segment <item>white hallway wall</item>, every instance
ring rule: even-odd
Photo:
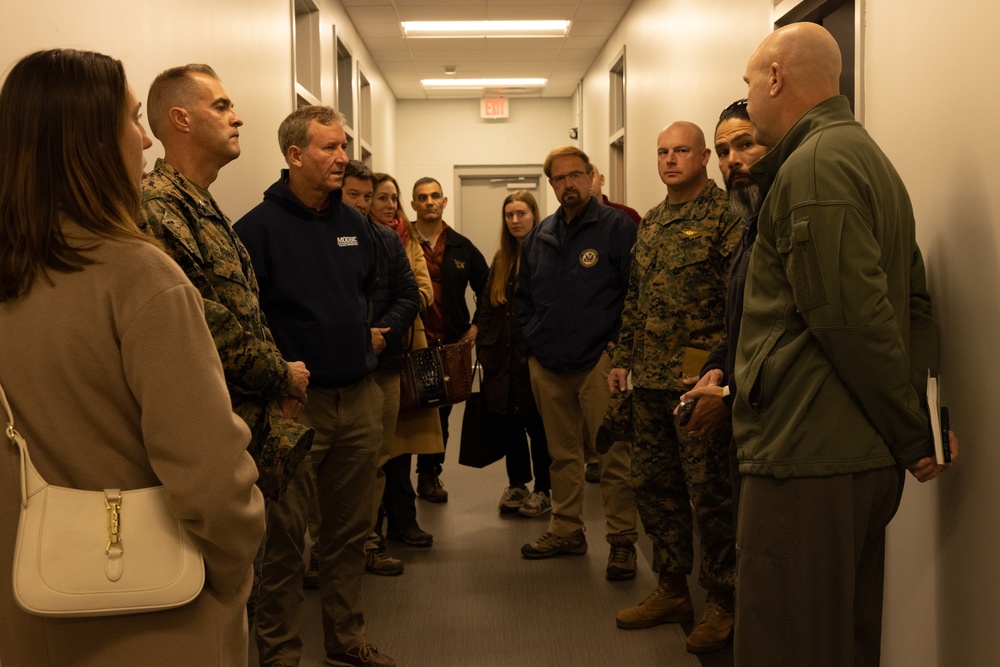
[[[44,48],[68,47],[101,51],[122,60],[137,97],[144,102],[152,79],[165,68],[191,62],[207,62],[217,71],[245,124],[241,130],[242,156],[222,170],[211,190],[223,209],[234,221],[261,201],[263,190],[275,180],[284,163],[277,144],[277,128],[283,118],[293,110],[291,19],[290,0],[178,0],[169,4],[142,0],[52,0],[42,3],[4,2],[0,7],[0,72],[27,53]],[[338,0],[319,0],[323,102],[333,104],[333,24],[372,84],[374,166],[388,171],[395,167],[394,132],[396,102]],[[150,166],[163,151],[156,140],[146,155]]]
[[[397,149],[397,173],[393,173],[400,185],[403,205],[410,220],[415,217],[410,205],[413,182],[422,177],[429,176],[439,181],[450,200],[454,200],[455,166],[492,165],[540,165],[551,148],[559,145],[572,143],[567,132],[574,124],[570,99],[511,98],[509,102],[509,118],[492,120],[480,118],[480,103],[478,99],[442,100],[399,100],[397,107],[396,139]],[[550,214],[558,206],[547,184],[543,183],[540,192],[539,204],[542,215]],[[498,217],[487,221],[463,221],[463,225],[485,224],[498,229],[501,219],[499,215],[501,200],[497,202]],[[445,211],[445,221],[455,220],[456,209]]]
[[[609,71],[624,46],[626,62],[626,203],[644,214],[665,197],[666,191],[656,172],[656,137],[664,126],[676,119],[695,122],[704,130],[709,146],[713,145],[713,132],[719,114],[724,107],[745,95],[745,85],[741,79],[747,56],[769,29],[769,0],[636,0],[584,78],[582,148],[598,163],[607,165],[609,158]],[[714,157],[709,166],[709,175],[722,187],[722,180]]]
[[[1000,398],[995,333],[1000,325],[1000,261],[1000,192],[992,177],[1000,139],[990,128],[1000,96],[991,78],[1000,68],[1000,53],[983,46],[996,40],[993,28],[1000,22],[1000,8],[988,0],[962,0],[946,5],[925,0],[870,0],[867,21],[867,127],[896,165],[908,187],[916,211],[918,240],[923,250],[937,319],[941,326],[943,387],[963,448],[961,465],[937,485],[920,485],[910,480],[899,515],[891,526],[888,548],[886,636],[896,639],[884,649],[887,665],[969,666],[997,664],[1000,642],[994,623],[1000,616],[1000,504],[996,490],[1000,473],[1000,456],[994,419]]]
[[[1000,280],[999,190],[990,180],[998,140],[991,124],[999,96],[989,76],[1000,70],[1000,53],[980,47],[992,41],[1000,10],[985,0],[959,0],[945,8],[928,0],[868,0],[866,32],[866,126],[899,168],[913,198],[937,316],[942,325],[944,391],[963,444],[962,464],[939,483],[921,486],[909,481],[900,512],[889,531],[883,664],[889,667],[973,666],[995,664],[1000,644],[992,622],[1000,616],[1000,532],[997,528],[996,480],[1000,474],[1000,448],[993,446],[992,406],[1000,402],[992,334],[1000,328],[1000,297],[991,296]],[[233,219],[255,205],[282,164],[275,140],[277,124],[292,108],[288,2],[284,0],[180,0],[174,3],[55,0],[43,4],[5,3],[0,10],[0,68],[32,50],[58,46],[93,48],[122,58],[140,98],[158,70],[183,62],[204,61],[216,66],[246,123],[242,134],[243,156],[223,171],[212,191]],[[711,131],[720,109],[745,93],[741,78],[747,56],[770,28],[771,0],[637,0],[583,81],[581,146],[601,162],[607,162],[607,67],[624,44],[627,48],[628,90],[627,203],[644,213],[665,194],[655,172],[655,136],[665,123],[682,117]],[[373,83],[376,168],[396,174],[405,190],[418,176],[433,175],[451,190],[454,164],[537,164],[552,146],[568,142],[565,129],[578,124],[575,101],[512,100],[512,118],[504,124],[479,121],[477,102],[394,101],[337,0],[323,0],[322,24],[336,23]],[[331,39],[324,33],[324,101],[332,101]],[[719,181],[714,163],[709,173]]]
[[[1000,70],[1000,54],[981,45],[992,43],[1000,9],[986,0],[962,0],[947,7],[929,0],[868,0],[865,28],[866,127],[901,172],[915,206],[918,239],[924,254],[937,319],[941,326],[944,393],[963,447],[961,463],[940,481],[922,486],[909,477],[901,507],[889,530],[882,663],[888,667],[959,667],[997,664],[1000,638],[993,625],[1000,614],[1000,536],[996,487],[1000,466],[993,416],[1000,397],[994,335],[1000,327],[1000,220],[1000,192],[991,179],[1000,142],[991,125],[1000,96],[990,77]],[[582,146],[593,156],[608,155],[608,69],[624,44],[627,58],[627,202],[643,212],[665,195],[655,171],[655,136],[664,124],[678,118],[694,121],[711,134],[720,109],[746,93],[741,77],[749,54],[769,30],[773,0],[636,0],[584,80]],[[721,183],[715,164],[709,173]]]

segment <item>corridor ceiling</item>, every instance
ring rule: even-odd
[[[539,77],[549,79],[540,97],[567,97],[571,95],[633,0],[341,0],[348,14],[389,86],[398,99],[419,99],[453,97],[482,97],[484,91],[425,91],[419,80],[446,78],[445,66],[456,66],[455,78],[484,78]],[[406,39],[400,25],[402,21],[481,20],[543,20],[562,19],[572,21],[568,35],[560,38],[482,38]],[[539,97],[538,90],[503,89],[495,92],[510,96],[527,95]]]

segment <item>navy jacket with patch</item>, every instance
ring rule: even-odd
[[[580,214],[567,225],[562,207],[535,227],[524,240],[516,297],[520,312],[519,321],[529,352],[546,368],[554,372],[567,373],[590,369],[597,363],[608,342],[616,341],[621,324],[621,315],[629,280],[630,254],[637,232],[635,223],[621,210],[601,205],[593,196]]]

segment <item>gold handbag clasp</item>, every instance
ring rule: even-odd
[[[106,549],[106,553],[110,552],[112,546],[116,546],[120,547],[120,527],[121,495],[119,490],[105,490],[105,501],[108,514],[108,532],[109,540]]]

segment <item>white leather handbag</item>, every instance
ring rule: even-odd
[[[27,613],[43,616],[68,617],[115,615],[157,611],[181,606],[195,600],[204,585],[204,562],[196,546],[168,507],[163,486],[122,491],[115,489],[88,491],[50,485],[43,480],[31,462],[24,439],[15,428],[11,409],[1,385],[0,394],[7,416],[6,436],[20,450],[21,508],[13,566],[13,590],[16,601]]]

